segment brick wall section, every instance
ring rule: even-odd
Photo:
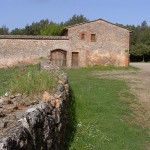
[[[19,64],[17,63],[22,61],[30,63],[37,61],[37,60],[42,57],[47,59],[50,54],[50,51],[57,49],[62,49],[67,51],[70,49],[69,46],[69,40],[65,39],[39,39],[41,40],[37,39],[26,38],[22,39],[14,38],[2,38],[4,39],[0,39],[0,67],[1,67]]]
[[[129,62],[128,58],[129,46],[129,34],[130,34],[128,30],[102,20],[99,20],[84,24],[82,24],[77,26],[73,26],[68,28],[68,34],[69,38],[71,41],[71,48],[72,52],[79,52],[79,62],[80,66],[97,65],[107,65],[124,66],[128,66]],[[91,42],[91,34],[96,34],[96,42]],[[85,34],[85,40],[81,40],[81,34]]]

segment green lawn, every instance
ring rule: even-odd
[[[65,71],[68,73],[70,85],[72,90],[72,100],[70,104],[70,108],[69,112],[70,116],[69,118],[68,133],[68,140],[69,150],[130,150],[146,150],[146,144],[150,139],[148,134],[149,130],[141,126],[132,123],[126,120],[134,119],[132,116],[132,112],[129,107],[129,101],[134,103],[134,100],[131,100],[135,97],[129,93],[127,84],[123,81],[116,80],[112,79],[103,79],[92,76],[92,71],[97,70],[109,70],[115,68],[95,67],[96,68],[69,69]],[[130,69],[132,68],[126,68],[123,70]],[[129,119],[123,119],[127,117]],[[123,69],[122,67],[118,69]]]

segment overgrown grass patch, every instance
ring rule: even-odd
[[[13,76],[9,84],[8,88],[10,93],[18,93],[32,95],[30,94],[35,94],[46,91],[50,91],[54,86],[56,83],[56,76],[52,73],[45,71],[39,72],[41,71],[34,71],[26,72],[26,71],[21,73],[16,76],[16,75]]]
[[[91,75],[93,71],[102,69],[98,67],[94,68],[70,69],[66,70],[69,76],[69,80],[72,90],[74,94],[75,106],[72,111],[76,112],[75,113],[71,120],[72,121],[69,125],[68,141],[69,149],[72,150],[86,150],[90,149],[95,150],[146,150],[146,141],[150,142],[150,137],[148,133],[149,131],[148,129],[139,125],[129,122],[127,118],[127,121],[124,116],[131,117],[129,116],[133,113],[129,106],[129,102],[134,104],[134,101],[132,101],[133,95],[129,93],[127,84],[123,81],[113,79],[109,79],[105,78],[104,79],[95,77]]]
[[[27,94],[29,95],[34,94],[45,91],[45,90],[50,91],[54,86],[56,84],[57,78],[56,74],[54,72],[40,71],[39,70],[39,66],[37,65],[29,65],[31,66],[21,67],[17,67],[5,69],[0,69],[0,81],[1,85],[0,90],[0,95],[2,95],[6,92],[9,92],[10,94],[17,93]]]

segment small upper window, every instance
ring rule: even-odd
[[[85,34],[81,34],[81,40],[85,40]]]
[[[95,42],[96,40],[96,34],[91,34],[91,42]]]

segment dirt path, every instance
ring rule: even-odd
[[[104,71],[94,72],[95,75],[99,77],[106,78],[112,78],[125,80],[128,84],[131,90],[131,94],[132,93],[135,95],[138,102],[136,105],[136,103],[131,106],[136,116],[136,123],[138,123],[142,124],[142,125],[150,128],[150,63],[132,63],[129,65],[140,68],[139,70],[122,70]]]
[[[132,87],[132,89],[133,89],[139,100],[139,102],[147,108],[148,108],[149,112],[150,110],[150,63],[131,63],[132,66],[140,68],[139,72],[138,70],[137,72],[133,77],[137,80],[139,81]],[[134,90],[133,88],[135,85],[135,89]]]

